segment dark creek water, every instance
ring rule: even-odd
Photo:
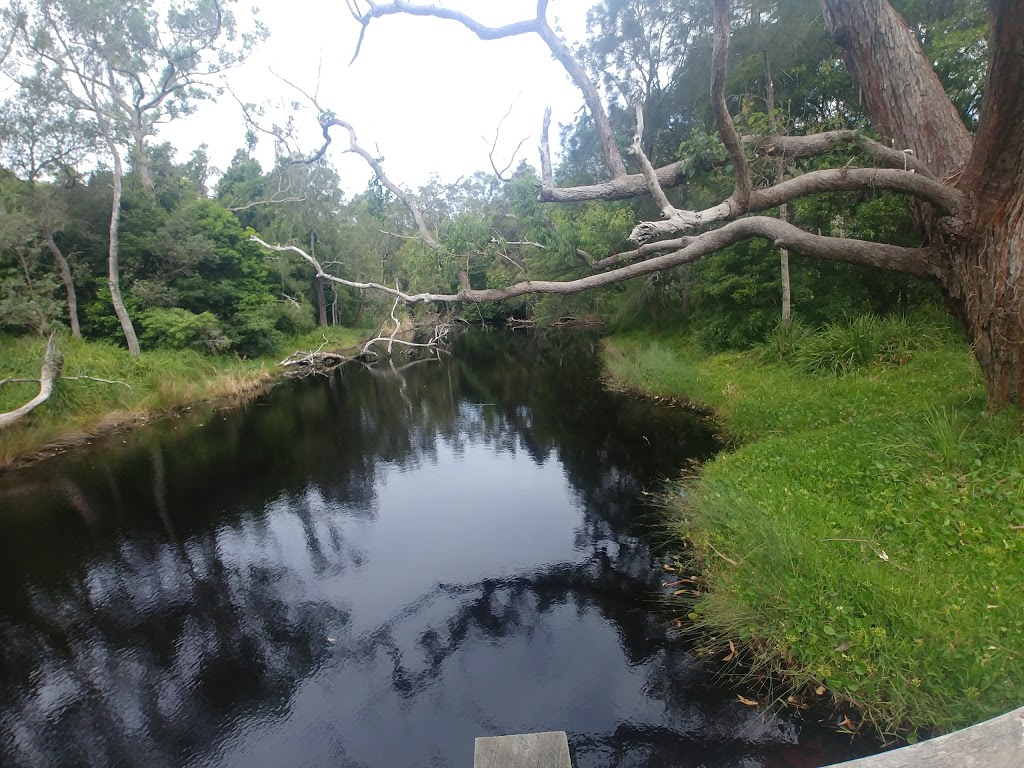
[[[576,766],[816,766],[851,755],[843,737],[744,707],[704,669],[658,608],[662,573],[651,543],[644,491],[715,448],[707,432],[691,415],[602,390],[594,340],[574,334],[553,339],[494,334],[463,337],[451,360],[419,363],[397,373],[349,368],[330,377],[287,384],[242,410],[199,413],[120,436],[0,479],[0,763],[4,766],[331,766],[447,766],[471,768],[475,736],[566,729]]]

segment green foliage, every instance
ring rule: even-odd
[[[91,376],[121,383],[111,384],[83,379],[61,378],[49,400],[13,427],[5,428],[0,446],[0,471],[11,466],[17,459],[56,443],[72,442],[108,428],[111,420],[121,423],[147,418],[164,411],[213,399],[246,395],[260,390],[274,377],[277,361],[296,350],[316,349],[326,342],[328,349],[347,349],[357,344],[362,335],[349,329],[336,327],[279,339],[278,346],[267,350],[267,355],[258,359],[241,359],[234,355],[212,355],[192,348],[179,350],[153,349],[134,359],[127,350],[110,342],[82,340],[61,334],[57,343],[64,357],[64,377]],[[13,337],[0,335],[0,378],[38,378],[45,342],[34,336]],[[38,392],[38,383],[11,383],[0,387],[0,413],[18,407]]]
[[[789,324],[785,325],[779,322],[768,335],[765,340],[757,349],[759,360],[765,363],[779,363],[791,361],[800,349],[804,348],[813,335],[813,330],[805,323],[798,318],[793,318]]]
[[[702,556],[706,592],[680,608],[693,616],[707,652],[721,656],[728,640],[739,641],[757,669],[785,676],[795,687],[824,685],[837,697],[855,703],[864,719],[889,734],[935,726],[944,732],[1000,713],[1020,703],[1024,673],[1024,618],[1019,599],[1019,562],[1024,550],[1024,470],[1024,435],[1019,411],[986,412],[982,376],[967,347],[947,343],[920,348],[902,366],[878,361],[839,377],[808,374],[794,364],[765,364],[754,353],[705,355],[681,337],[647,337],[614,338],[607,351],[608,373],[620,385],[657,395],[691,398],[713,408],[720,424],[739,446],[707,463],[698,479],[673,491],[666,512],[672,532],[692,543]],[[891,336],[916,343],[918,335],[903,328]]]
[[[942,340],[939,330],[923,322],[914,321],[902,315],[879,316],[863,315],[855,318],[830,323],[818,332],[804,335],[793,342],[789,359],[798,367],[812,373],[843,374],[876,363],[905,363],[916,350],[938,347]]]
[[[143,329],[141,335],[142,340],[149,344],[167,349],[179,350],[191,348],[207,352],[218,352],[226,350],[231,344],[230,340],[225,336],[216,317],[210,312],[196,314],[185,309],[176,307],[174,308],[155,308],[144,311],[140,316]]]

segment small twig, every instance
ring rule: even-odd
[[[738,566],[740,564],[738,562],[721,553],[714,545],[708,542],[708,546],[712,549],[713,552],[728,563],[734,566]]]

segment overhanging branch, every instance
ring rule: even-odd
[[[435,302],[463,303],[503,301],[533,294],[572,294],[613,284],[698,261],[741,241],[757,237],[767,239],[796,253],[819,259],[866,265],[932,279],[941,279],[948,268],[937,249],[925,248],[909,248],[847,238],[835,238],[808,233],[788,223],[770,217],[748,217],[689,239],[686,246],[674,252],[605,272],[569,281],[522,281],[503,289],[475,289],[465,286],[456,294],[425,293],[410,294],[378,283],[350,281],[325,273],[316,259],[298,247],[270,245],[254,235],[250,239],[268,249],[277,252],[291,251],[301,256],[317,270],[317,276],[352,288],[376,290],[390,295],[408,304]]]

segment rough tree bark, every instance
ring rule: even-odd
[[[972,139],[913,34],[887,0],[820,0],[825,22],[840,47],[872,121],[892,143],[890,147],[848,130],[813,136],[769,136],[767,140],[739,136],[727,107],[724,89],[730,30],[730,0],[714,0],[711,102],[718,129],[737,177],[731,197],[703,211],[677,209],[668,203],[662,188],[683,182],[679,163],[654,170],[635,141],[634,151],[644,172],[626,175],[601,102],[544,18],[547,0],[538,1],[536,19],[489,29],[459,12],[435,6],[372,2],[364,13],[356,0],[347,0],[354,17],[366,28],[373,19],[393,14],[428,16],[458,22],[484,39],[538,33],[580,88],[595,120],[610,177],[604,183],[569,189],[555,188],[548,149],[546,116],[541,142],[542,200],[607,200],[651,194],[662,209],[662,220],[640,223],[629,237],[642,247],[603,261],[613,268],[575,280],[560,282],[525,281],[503,289],[474,290],[465,279],[456,294],[409,294],[379,284],[357,283],[325,274],[317,261],[298,249],[322,277],[350,286],[381,290],[405,301],[496,301],[538,292],[569,293],[609,284],[702,259],[742,240],[759,236],[801,255],[891,269],[932,280],[941,287],[953,311],[960,317],[985,377],[990,405],[1024,404],[1024,100],[1024,6],[1021,0],[990,0],[991,32],[986,90],[976,139]],[[751,215],[814,193],[886,189],[907,195],[921,232],[921,247],[907,248],[807,233],[787,222]],[[821,155],[838,149],[868,155],[877,167],[816,170],[762,189],[752,187],[747,153],[794,159]],[[706,230],[678,239],[679,248],[666,253],[651,239]],[[353,129],[339,120],[322,120],[325,139],[332,124],[348,128],[356,152]],[[437,248],[437,241],[416,220],[425,243]],[[368,161],[386,185],[378,163]]]
[[[926,240],[941,244],[950,267],[940,284],[954,313],[960,318],[985,377],[990,404],[1016,403],[1024,406],[1024,192],[1024,30],[1024,6],[1017,0],[990,1],[991,34],[986,89],[976,140],[972,139],[913,35],[888,3],[880,0],[820,0],[827,25],[842,48],[846,64],[859,87],[872,120],[903,149],[909,149],[938,176],[960,191],[966,203],[960,216],[951,221],[925,205],[916,210]]]

